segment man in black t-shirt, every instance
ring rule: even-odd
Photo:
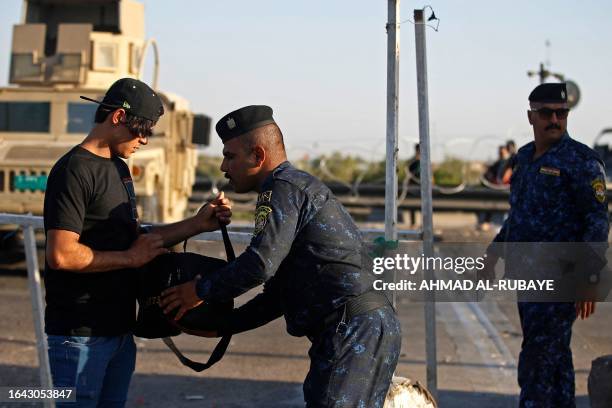
[[[95,118],[95,125],[84,141],[59,159],[50,172],[45,196],[44,217],[46,239],[46,293],[45,330],[48,336],[50,366],[55,387],[76,387],[77,406],[124,405],[135,364],[135,346],[131,332],[135,322],[136,302],[136,270],[160,254],[167,252],[166,248],[200,232],[218,229],[219,222],[228,223],[231,215],[228,200],[221,195],[206,206],[196,216],[177,223],[153,228],[146,234],[140,234],[133,185],[129,169],[122,159],[127,159],[142,145],[146,145],[153,127],[163,112],[163,104],[158,95],[143,82],[128,77],[114,82],[100,103]]]

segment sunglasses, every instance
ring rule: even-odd
[[[153,135],[153,131],[152,129],[148,129],[142,130],[136,127],[131,127],[129,123],[125,121],[124,121],[122,122],[121,122],[128,130],[132,136],[137,137],[143,137],[148,138],[152,136]]]
[[[557,119],[567,119],[570,109],[566,108],[552,109],[548,108],[542,108],[538,109],[531,109],[532,112],[537,112],[541,120],[551,120],[553,113],[556,115]]]

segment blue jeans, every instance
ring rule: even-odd
[[[136,347],[131,333],[122,336],[104,337],[89,337],[48,335],[49,354],[50,366],[54,387],[76,387],[76,394],[77,404],[71,403],[58,403],[57,407],[123,407],[126,401],[130,380],[135,367]]]

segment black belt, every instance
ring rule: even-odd
[[[347,323],[354,317],[372,310],[380,308],[392,304],[383,292],[375,291],[370,291],[351,298],[342,306],[332,312],[310,330],[308,331],[307,336],[311,339],[319,335],[329,327],[336,324],[343,323]]]

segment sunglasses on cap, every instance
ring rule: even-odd
[[[541,120],[551,120],[553,113],[556,115],[557,119],[566,119],[570,110],[571,109],[565,108],[554,109],[548,108],[542,108],[538,109],[531,109],[532,112],[537,112]]]

